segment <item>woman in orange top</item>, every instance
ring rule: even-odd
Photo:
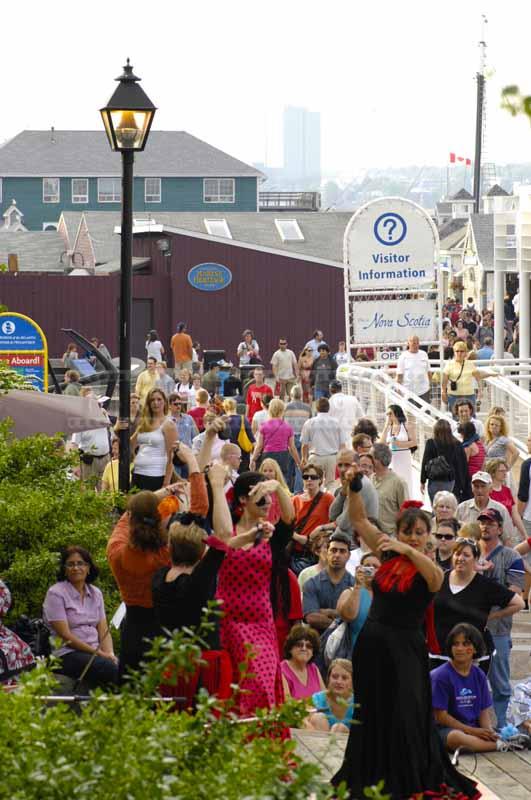
[[[142,491],[129,498],[127,512],[123,514],[112,533],[107,546],[107,557],[122,598],[126,605],[126,615],[120,630],[121,645],[120,650],[120,677],[124,675],[125,669],[137,669],[150,646],[148,640],[157,635],[158,629],[153,604],[151,584],[154,573],[162,567],[171,565],[167,539],[167,531],[158,509],[159,503],[164,498],[182,489],[182,483],[177,483],[154,492]],[[199,516],[206,516],[208,509],[208,499],[204,476],[199,470],[195,456],[190,449],[181,443],[179,447],[179,458],[188,465],[191,495],[190,512]]]
[[[297,576],[305,568],[317,563],[317,559],[309,549],[309,536],[317,527],[329,524],[329,510],[334,498],[332,494],[322,490],[322,485],[324,474],[321,466],[311,463],[304,467],[302,476],[304,489],[302,493],[294,496],[292,500],[296,515],[292,538],[294,542],[293,551],[291,556],[290,567]]]

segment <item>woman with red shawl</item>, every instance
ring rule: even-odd
[[[437,735],[433,716],[427,650],[423,626],[426,611],[443,581],[443,571],[423,553],[432,521],[422,509],[409,508],[398,514],[396,539],[382,533],[367,519],[361,495],[361,473],[355,464],[349,474],[351,480],[348,501],[351,524],[372,551],[380,557],[382,563],[373,580],[373,600],[367,621],[359,635],[353,651],[354,694],[357,706],[356,719],[359,724],[352,725],[342,767],[332,780],[335,786],[345,780],[352,798],[362,798],[364,788],[384,779],[384,792],[395,798],[425,797],[436,798],[448,797],[450,789],[455,800],[467,800],[480,797],[475,783],[461,775],[452,765]]]

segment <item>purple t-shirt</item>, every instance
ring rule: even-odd
[[[289,440],[294,434],[293,428],[287,423],[280,419],[270,419],[260,425],[259,430],[263,437],[264,443],[263,452],[282,452],[288,449]]]
[[[452,665],[450,661],[430,672],[432,688],[432,704],[434,709],[447,711],[450,715],[464,724],[478,727],[480,712],[492,706],[492,698],[485,675],[477,666],[473,665],[468,676],[460,675]]]
[[[58,621],[63,621],[67,623],[71,632],[85,643],[96,650],[99,646],[99,638],[97,628],[98,623],[105,618],[103,598],[101,591],[96,587],[90,584],[86,584],[83,598],[70,582],[65,580],[54,584],[47,592],[43,606],[43,618],[48,623]],[[54,655],[60,656],[73,651],[74,648],[64,645],[54,652]]]

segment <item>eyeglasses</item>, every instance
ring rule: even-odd
[[[455,534],[445,534],[436,532],[435,534],[435,538],[439,540],[451,541],[455,538]]]
[[[303,480],[317,480],[320,478],[315,474],[303,474],[302,476]]]
[[[171,403],[169,404],[174,405],[181,406],[181,401],[174,400],[169,402]]]
[[[301,649],[309,649],[313,651],[313,646],[311,642],[306,640],[302,640],[297,642],[293,645],[294,648]]]
[[[74,562],[67,562],[64,566],[68,569],[81,568],[87,566],[88,566],[86,562],[82,561],[76,561]]]

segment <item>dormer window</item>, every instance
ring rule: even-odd
[[[209,235],[220,237],[228,238],[232,239],[232,235],[227,222],[226,219],[205,219],[204,221],[205,227]]]
[[[292,241],[304,241],[304,236],[296,219],[283,219],[275,219],[275,224],[283,242]]]

